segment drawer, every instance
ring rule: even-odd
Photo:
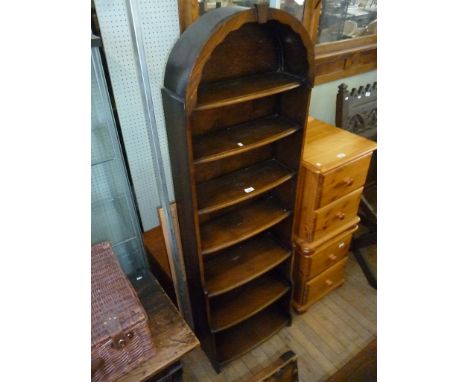
[[[330,203],[363,186],[365,183],[372,155],[371,154],[343,165],[336,169],[322,175],[322,184],[318,207],[322,207]]]
[[[298,250],[295,253],[295,273],[298,279],[307,280],[311,279],[340,261],[347,255],[354,230],[350,231],[349,230],[323,245],[314,252],[309,254],[303,253]]]
[[[322,273],[304,284],[301,305],[308,307],[344,282],[344,271],[347,260],[347,257],[346,257]]]
[[[323,207],[315,211],[314,215],[314,220],[310,226],[312,230],[308,235],[307,240],[310,241],[317,240],[331,232],[350,223],[356,217],[360,202],[360,198],[363,188],[361,187],[346,196]]]

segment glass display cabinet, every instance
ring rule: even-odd
[[[136,272],[146,267],[146,258],[141,238],[141,232],[130,186],[119,141],[101,61],[99,47],[101,43],[99,38],[93,36],[91,40],[91,60],[92,70],[91,81],[92,85],[91,138],[91,171],[92,175],[91,204],[91,245],[106,241],[110,241],[124,271],[128,274]]]
[[[353,38],[377,34],[377,0],[323,0],[318,33],[317,43],[333,42]]]

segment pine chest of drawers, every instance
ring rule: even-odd
[[[298,312],[304,312],[312,304],[344,282],[344,270],[353,233],[358,227],[359,219],[357,215],[361,195],[366,178],[372,154],[376,147],[375,142],[317,120],[309,118],[301,170],[297,209],[297,219],[294,231],[294,280],[295,284],[293,305]]]

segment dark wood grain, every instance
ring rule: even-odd
[[[256,23],[250,23],[229,34],[216,48],[211,55],[210,59],[205,66],[203,71],[201,83],[210,83],[231,78],[243,77],[254,74],[275,71],[279,69],[279,63],[277,51],[277,43],[274,35],[265,28]],[[255,60],[246,60],[245,57],[255,57]],[[231,70],[225,70],[228,65]]]
[[[230,127],[200,136],[194,137],[193,142],[193,152],[195,164],[207,162],[238,154],[269,144],[292,134],[300,128],[300,126],[281,116],[270,116],[239,125]]]
[[[298,78],[289,74],[281,72],[271,72],[242,77],[230,80],[222,81],[200,86],[198,94],[198,104],[195,110],[201,110],[219,107],[242,102],[275,94],[299,87],[302,84]]]
[[[245,320],[276,301],[286,293],[290,288],[289,283],[274,273],[270,272],[261,277],[230,293],[218,297],[213,300],[211,309],[212,319],[212,330],[216,332],[229,328]]]
[[[155,356],[146,361],[117,381],[122,382],[141,382],[158,373],[178,360],[184,355],[195,348],[199,345],[199,341],[182,318],[180,314],[149,271],[145,271],[137,276],[143,276],[138,281],[136,275],[129,278],[132,283],[149,318],[149,325],[155,350]]]
[[[265,233],[232,248],[207,260],[205,264],[205,273],[206,281],[205,288],[209,297],[212,297],[229,291],[242,285],[267,272],[289,257],[291,252],[278,244],[270,234]]]
[[[213,301],[204,294],[209,277],[205,266],[209,257],[222,256],[224,250],[248,240],[267,230],[285,247],[290,249],[296,184],[298,177],[287,178],[273,171],[264,170],[262,174],[252,171],[251,178],[257,192],[245,198],[236,187],[243,182],[248,182],[248,175],[230,174],[269,160],[275,160],[288,168],[290,173],[297,173],[303,143],[302,136],[308,112],[310,91],[313,83],[313,47],[302,24],[286,12],[263,6],[259,14],[255,9],[234,6],[221,8],[209,12],[182,34],[171,52],[167,63],[163,90],[165,114],[174,184],[186,271],[197,335],[216,371],[220,372],[219,351],[213,331],[211,310]],[[291,322],[290,291],[273,304],[282,312],[282,321]],[[259,336],[253,336],[248,344],[233,342],[229,351],[236,354],[254,346],[269,333],[264,332]],[[288,257],[273,270],[290,282],[291,258],[287,249]],[[259,308],[253,300],[245,309],[251,312]],[[265,129],[263,121],[274,116],[275,122]],[[265,273],[271,263],[266,263],[267,268],[255,273],[257,277]],[[266,329],[276,327],[274,320],[266,324]],[[222,332],[232,331],[252,318]],[[228,129],[238,134],[231,137]]]
[[[195,166],[195,179],[197,183],[203,182],[237,170],[248,167],[274,157],[274,144],[269,144],[234,156],[228,157],[214,161],[200,163]]]
[[[255,165],[203,183],[199,184],[197,188],[198,202],[198,213],[203,214],[215,211],[238,203],[242,201],[250,199],[259,195],[276,187],[292,178],[295,173],[274,159],[272,159]]]
[[[279,204],[277,200],[272,197],[268,197],[259,201],[256,201],[239,209],[212,220],[204,224],[200,227],[202,255],[210,254],[228,247],[247,239],[269,228],[283,220],[290,215],[290,211],[283,208]]]
[[[262,311],[256,315],[236,326],[220,333],[216,334],[216,338],[218,353],[218,357],[220,364],[226,363],[242,355],[261,343],[266,340],[282,328],[287,325],[289,318],[287,314],[280,307],[275,304]]]
[[[246,382],[298,382],[298,371],[297,356],[294,352],[289,350],[283,354],[276,360],[266,367],[257,373],[251,378]],[[240,380],[236,382],[241,382]],[[245,379],[242,380],[245,382]]]

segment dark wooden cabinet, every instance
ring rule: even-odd
[[[291,286],[292,238],[297,182],[313,77],[313,49],[306,31],[300,22],[285,12],[262,6],[252,9],[237,7],[222,8],[206,14],[184,32],[173,48],[166,67],[163,98],[182,245],[196,333],[216,370],[226,363],[248,351],[291,322]]]

